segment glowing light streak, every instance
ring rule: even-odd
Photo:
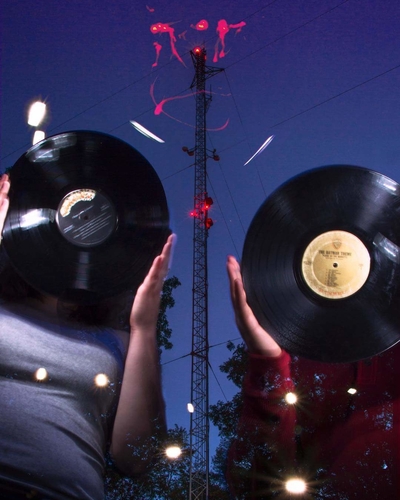
[[[158,62],[161,50],[162,50],[162,45],[157,42],[154,42],[153,45],[155,47],[156,53],[156,59],[152,66],[152,67],[156,67],[158,64]]]
[[[271,143],[275,136],[273,135],[267,138],[267,139],[262,145],[256,152],[253,156],[246,161],[243,166],[245,166],[251,161],[258,155],[264,151],[267,146]]]
[[[230,29],[237,29],[236,33],[240,32],[241,30],[246,24],[244,21],[236,24],[228,24],[225,19],[218,20],[216,31],[219,37],[217,41],[215,46],[214,53],[213,62],[217,62],[219,58],[223,58],[226,54],[225,49],[225,38]]]
[[[184,62],[177,51],[175,46],[176,38],[174,34],[175,30],[171,27],[170,23],[157,23],[152,25],[151,24],[150,31],[154,34],[158,34],[167,33],[169,34],[171,50],[172,54],[186,67],[185,63]]]
[[[207,20],[203,19],[204,20],[200,20],[196,25],[191,24],[190,27],[199,31],[203,31],[208,29],[209,25]]]
[[[181,96],[177,96],[166,98],[161,101],[157,103],[154,96],[154,91],[155,81],[150,87],[150,94],[155,105],[154,115],[160,115],[162,112],[171,118],[173,118],[173,117],[167,114],[163,109],[164,104],[170,101],[178,99],[182,99],[190,97],[193,97],[193,93]]]
[[[188,97],[192,97],[196,94],[191,93],[186,95],[180,96],[169,97],[164,99],[158,103],[157,102],[154,96],[154,92],[155,82],[153,82],[150,87],[150,95],[152,99],[155,106],[154,114],[159,115],[162,113],[174,120],[182,124],[195,129],[195,126],[183,121],[176,118],[164,111],[163,107],[165,103],[178,99],[183,99]],[[214,128],[206,128],[207,131],[220,131],[224,129],[228,126],[229,122],[229,117],[224,124],[220,127]]]
[[[246,26],[246,22],[242,21],[235,24],[230,24],[224,19],[219,19],[216,30],[218,37],[215,47],[214,52],[213,62],[217,62],[221,58],[225,57],[227,53],[226,51],[225,38],[231,29],[236,29],[235,35],[241,31],[244,26]],[[174,56],[186,67],[176,48],[176,41],[175,30],[171,25],[175,23],[164,23],[158,22],[150,26],[151,33],[158,34],[168,33],[170,41],[172,55]],[[198,31],[204,31],[209,28],[209,24],[206,19],[202,19],[195,24],[191,24],[190,27]],[[186,40],[187,29],[178,34],[178,38],[181,39]],[[158,49],[156,61],[152,66],[153,67],[157,66],[158,62],[158,57],[160,49]],[[154,9],[152,9],[146,5],[146,7],[150,12],[154,12]],[[162,46],[154,44],[156,49]]]
[[[194,405],[192,403],[188,403],[187,406],[187,411],[190,413],[194,413]]]
[[[151,13],[152,13],[156,10],[155,9],[150,7],[147,5],[146,4],[146,9]]]
[[[32,141],[32,145],[34,145],[43,140],[44,140],[45,136],[45,132],[40,130],[36,130],[34,133]]]
[[[162,143],[166,142],[151,132],[143,126],[137,122],[135,121],[130,121],[130,122],[135,129],[146,137],[152,139],[157,142]]]
[[[36,127],[41,123],[44,118],[46,114],[46,104],[42,102],[37,101],[31,105],[28,115],[28,121],[27,121],[29,125]]]

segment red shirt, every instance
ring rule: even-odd
[[[237,435],[229,452],[228,467],[228,480],[232,492],[238,498],[285,498],[285,481],[294,474],[306,480],[308,493],[314,498],[342,500],[365,499],[400,500],[399,476],[400,470],[400,343],[387,351],[368,360],[355,363],[327,364],[290,356],[286,351],[276,358],[250,354],[248,370],[243,383],[243,407]],[[284,397],[289,391],[295,393],[298,398],[296,404],[288,404]],[[358,391],[352,395],[347,392],[351,387]]]

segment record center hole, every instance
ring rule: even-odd
[[[333,267],[336,268],[338,267],[338,263],[334,262],[336,263],[333,263]]]

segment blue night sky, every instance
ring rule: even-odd
[[[194,147],[195,98],[189,95],[194,72],[189,51],[204,41],[207,51],[208,65],[225,70],[207,81],[207,88],[212,90],[212,101],[207,117],[208,129],[220,128],[229,119],[227,128],[207,133],[207,148],[217,150],[220,162],[208,161],[208,193],[215,200],[210,215],[214,221],[208,240],[209,270],[209,335],[211,365],[218,380],[210,372],[210,403],[229,398],[237,391],[217,369],[229,355],[225,343],[238,337],[229,300],[225,264],[228,253],[240,257],[247,229],[255,213],[266,197],[283,182],[297,174],[318,166],[343,163],[367,167],[385,174],[399,182],[400,146],[400,66],[399,43],[400,7],[398,0],[251,0],[244,2],[229,2],[225,0],[186,1],[68,0],[6,0],[2,5],[1,118],[1,171],[9,168],[30,145],[33,131],[26,123],[27,108],[35,98],[45,99],[49,110],[45,128],[47,136],[69,130],[96,130],[114,135],[138,149],[153,165],[164,185],[171,215],[171,228],[179,235],[171,274],[178,276],[183,285],[175,293],[176,305],[169,315],[174,347],[162,355],[164,386],[169,425],[190,426],[186,408],[190,395],[191,307],[193,220],[188,216],[193,204],[194,181],[193,158],[182,152],[182,146]],[[226,56],[213,63],[217,21],[225,18],[229,24],[247,23],[240,31],[232,28],[226,36]],[[170,24],[176,38],[175,48],[184,64],[172,55],[169,34],[153,34],[149,27],[158,22]],[[135,120],[166,141],[160,145],[138,133],[129,120]],[[179,96],[189,97],[165,101],[162,114],[155,115],[150,89],[153,84],[155,102]],[[276,137],[265,150],[247,165],[243,165],[272,133]],[[208,31],[198,31],[192,27],[205,18],[208,22]],[[154,41],[162,45],[157,67],[152,67],[156,57]],[[217,430],[211,428],[212,451],[218,443]]]

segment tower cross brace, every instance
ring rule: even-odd
[[[205,88],[206,80],[223,69],[206,67],[206,51],[204,47],[198,47],[190,52],[195,70],[195,74],[191,87],[196,89],[195,97],[196,101],[195,161],[194,210],[193,261],[192,339],[191,394],[191,400],[194,410],[190,417],[190,447],[191,459],[190,463],[189,500],[208,500],[209,468],[209,403],[208,356],[209,352],[208,333],[208,281],[207,258],[207,242],[209,226],[207,200],[207,174],[206,165],[207,159],[206,136],[206,114],[211,101],[211,94],[207,95]]]

